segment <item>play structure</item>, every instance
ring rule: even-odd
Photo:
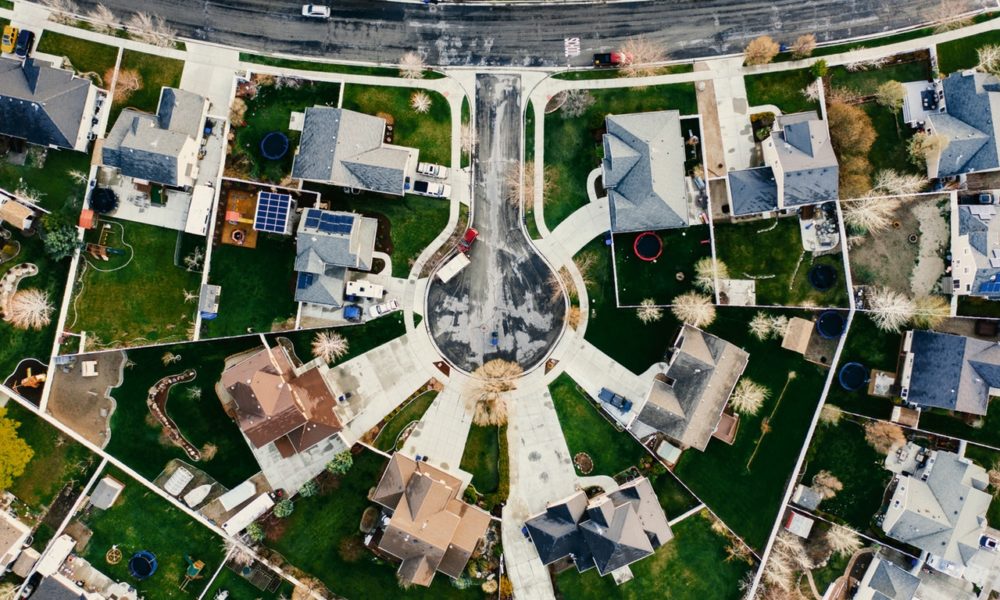
[[[188,566],[185,571],[183,582],[180,584],[179,589],[184,590],[189,583],[193,580],[200,579],[203,577],[202,572],[205,566],[204,562],[199,560],[195,560],[185,554],[184,558]]]
[[[807,278],[814,289],[821,292],[827,291],[833,288],[837,281],[837,272],[832,266],[825,264],[818,264],[811,267],[808,272]]]
[[[825,339],[836,339],[842,336],[846,328],[846,318],[842,312],[829,310],[820,314],[816,323],[816,329],[820,336]]]
[[[158,566],[156,557],[151,551],[143,550],[136,553],[129,559],[128,566],[128,571],[131,576],[139,581],[145,580],[152,576],[156,571]]]
[[[260,142],[259,147],[261,153],[265,159],[272,160],[278,160],[282,158],[286,155],[289,148],[289,139],[285,134],[279,131],[272,131],[265,135]]]
[[[648,262],[653,262],[661,256],[663,249],[662,239],[657,234],[647,231],[636,237],[633,246],[633,250],[636,256],[641,260]]]

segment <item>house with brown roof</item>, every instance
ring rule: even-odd
[[[378,548],[402,561],[397,573],[400,580],[405,584],[429,586],[438,571],[456,579],[462,575],[472,554],[485,534],[490,522],[490,514],[460,499],[465,486],[460,479],[438,468],[396,452],[387,466],[370,500],[382,506],[391,517],[379,544]]]
[[[284,347],[279,345],[273,347],[265,347],[225,369],[221,379],[221,386],[228,397],[222,399],[234,415],[243,433],[255,449],[273,444],[284,459],[305,450],[341,431],[353,415],[339,398],[341,394],[333,388],[327,376],[328,366],[319,359],[298,366]]]

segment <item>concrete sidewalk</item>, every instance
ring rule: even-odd
[[[473,400],[460,389],[468,383],[453,380],[435,399],[409,436],[402,450],[404,454],[411,456],[421,455],[427,457],[429,463],[454,474],[458,473],[468,434],[472,424]]]

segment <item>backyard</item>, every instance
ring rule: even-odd
[[[867,370],[878,369],[892,373],[896,372],[902,341],[901,333],[885,332],[877,328],[872,320],[865,314],[859,312],[853,317],[841,355],[839,365],[843,365],[853,362],[861,363]],[[835,382],[831,385],[827,398],[827,402],[847,411],[881,419],[887,419],[891,416],[892,404],[890,399],[868,396],[866,388],[851,392],[846,390],[839,383]]]
[[[212,532],[124,473],[109,467],[106,472],[126,485],[114,506],[105,511],[89,508],[79,518],[94,533],[82,555],[96,568],[116,581],[123,581],[136,588],[139,594],[150,600],[195,597],[207,584],[208,578],[192,581],[184,591],[179,589],[187,567],[186,557],[205,562],[205,572],[210,573],[217,569],[224,556],[222,540]],[[143,582],[130,576],[127,566],[129,557],[142,549],[151,552],[156,556],[158,567],[154,575]],[[109,564],[105,554],[116,545],[124,558],[116,564]]]
[[[390,416],[379,432],[372,445],[383,452],[391,453],[401,447],[398,442],[400,434],[412,423],[419,421],[438,395],[438,391],[430,390],[420,394]]]
[[[203,597],[213,600],[219,592],[224,591],[228,592],[227,600],[277,600],[291,598],[294,586],[286,580],[282,580],[276,592],[270,593],[259,589],[238,573],[227,567],[220,571],[218,575],[213,581]]]
[[[756,304],[765,305],[847,307],[848,300],[842,255],[839,250],[833,254],[815,256],[803,248],[798,218],[780,218],[736,223],[715,224],[714,230],[717,258],[728,267],[729,276],[735,279],[756,279]],[[815,264],[828,264],[836,271],[836,281],[831,289],[824,291],[815,290],[807,278],[808,270]]]
[[[609,114],[621,114],[676,109],[683,115],[691,115],[698,112],[693,84],[684,83],[640,88],[591,90],[595,102],[580,117],[567,118],[558,110],[544,117],[544,160],[547,178],[552,177],[546,183],[547,189],[544,206],[544,222],[551,231],[577,209],[588,203],[586,184],[588,174],[600,165],[603,156],[602,137],[605,127],[605,117]]]
[[[108,125],[112,127],[122,109],[128,107],[150,113],[156,112],[162,87],[179,87],[184,66],[183,61],[162,56],[148,54],[132,50],[124,50],[119,69],[119,78],[122,71],[136,71],[140,77],[141,85],[138,89],[131,93],[124,102],[114,102],[110,110]]]
[[[370,350],[404,335],[405,329],[402,311],[396,311],[385,316],[360,324],[343,326],[332,329],[345,338],[350,346],[348,352],[336,361],[341,364]],[[324,329],[318,328],[267,334],[268,342],[274,344],[279,338],[285,338],[291,342],[298,358],[303,362],[307,362],[313,358],[312,343],[316,334]]]
[[[670,305],[676,296],[694,289],[695,273],[695,263],[704,258],[711,258],[710,234],[708,224],[684,228],[663,230],[654,233],[662,240],[663,254],[652,262],[639,259],[633,247],[637,237],[645,234],[631,233],[614,235],[614,251],[618,291],[618,305],[623,306],[636,306],[646,299],[652,299],[656,305]]]
[[[109,89],[112,83],[109,76],[113,74],[119,50],[117,47],[102,44],[52,31],[45,31],[42,36],[37,46],[37,51],[67,58],[71,63],[76,74],[91,78],[97,86],[103,89]]]
[[[431,107],[426,113],[420,114],[411,107],[411,96],[416,92],[408,87],[390,87],[355,85],[351,84],[344,89],[343,108],[373,115],[381,113],[390,115],[394,128],[394,144],[420,149],[419,161],[428,162],[451,166],[451,108],[445,97],[436,92],[428,90],[420,90],[431,98]]]
[[[178,245],[186,234],[169,229],[139,223],[122,221],[105,217],[100,219],[96,227],[86,233],[85,242],[104,245],[122,253],[111,255],[109,261],[101,261],[85,253],[75,287],[75,294],[67,321],[67,329],[78,332],[86,332],[88,350],[186,340],[191,338],[196,304],[186,301],[185,292],[197,295],[200,285],[200,273],[180,266]]]
[[[225,412],[215,390],[228,356],[259,347],[259,336],[246,336],[239,338],[128,350],[127,357],[134,366],[126,366],[122,385],[110,391],[117,404],[111,419],[112,436],[105,449],[147,479],[154,480],[170,460],[179,459],[190,463],[206,472],[228,488],[232,488],[259,471],[258,465],[237,425]],[[146,402],[148,390],[162,378],[183,372],[187,369],[196,369],[197,375],[193,382],[171,386],[166,412],[186,439],[202,452],[202,460],[193,463],[181,448],[165,438],[161,425],[151,418]]]
[[[815,79],[809,69],[798,69],[744,76],[744,80],[747,93],[747,102],[751,108],[759,107],[765,105],[775,105],[785,114],[814,110],[818,110],[820,103],[808,99],[802,93]]]

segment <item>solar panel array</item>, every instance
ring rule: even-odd
[[[305,272],[300,272],[298,276],[297,287],[299,289],[306,289],[310,287],[314,282],[314,274]]]
[[[1000,293],[1000,281],[990,281],[980,284],[979,290],[981,293],[994,294]]]
[[[310,209],[306,214],[306,228],[313,228],[325,233],[338,234],[350,234],[354,221],[354,215],[346,214],[338,214],[314,209]]]
[[[253,229],[259,231],[283,234],[287,232],[287,228],[291,205],[291,196],[287,194],[280,194],[261,191],[258,195],[258,199]]]

